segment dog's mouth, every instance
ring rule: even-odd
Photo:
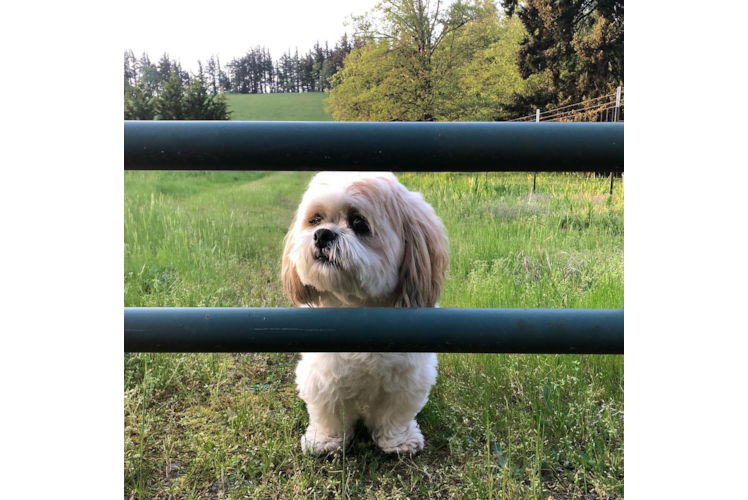
[[[320,265],[324,266],[328,266],[339,267],[339,264],[334,260],[332,260],[327,252],[323,250],[316,249],[314,253],[315,262]]]

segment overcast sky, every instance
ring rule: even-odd
[[[165,51],[174,59],[178,59],[186,70],[196,71],[198,58],[204,62],[214,53],[220,56],[222,65],[257,45],[263,45],[269,49],[274,60],[279,58],[285,50],[298,48],[300,54],[307,52],[318,39],[322,45],[326,39],[332,48],[345,32],[351,33],[351,28],[344,26],[345,19],[352,14],[359,15],[369,11],[378,0],[275,0],[178,2],[153,0],[149,1],[136,0],[122,3],[122,17],[125,22],[123,50],[132,49],[138,59],[146,51],[154,64]]]

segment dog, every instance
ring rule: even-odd
[[[295,305],[303,307],[438,307],[449,258],[446,230],[440,218],[420,194],[408,191],[391,172],[321,172],[312,179],[284,241],[282,265],[282,282],[289,297]],[[413,455],[424,449],[424,439],[415,418],[426,402],[437,375],[437,356],[433,353],[303,353],[296,370],[296,381],[300,397],[305,401],[309,415],[309,426],[300,443],[304,452],[320,454],[341,450],[348,444],[357,421],[362,418],[376,444],[386,453]]]

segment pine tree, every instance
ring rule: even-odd
[[[155,100],[154,105],[157,119],[162,120],[184,120],[183,92],[183,88],[181,79],[176,72],[172,72],[170,77],[164,85],[163,89]]]
[[[196,77],[200,80],[204,82],[205,80],[205,74],[201,60],[198,60],[198,71]]]
[[[302,80],[302,68],[301,63],[298,52],[298,48],[297,46],[293,59],[294,83],[294,92],[301,92]]]
[[[230,113],[228,109],[228,103],[221,89],[218,95],[211,95],[202,80],[198,78],[193,78],[187,88],[183,99],[184,119],[189,120],[228,120]]]
[[[263,70],[265,75],[264,78],[266,82],[267,92],[275,92],[274,68],[274,64],[272,58],[268,49],[265,49]]]
[[[287,57],[285,51],[276,64],[276,92],[287,92],[286,86],[287,76]]]
[[[145,51],[138,61],[137,66],[138,75],[138,79],[142,79],[143,75],[143,70],[146,68],[154,68],[155,70],[155,65],[153,65],[147,53]]]
[[[228,102],[221,88],[219,93],[211,98],[209,104],[209,111],[206,119],[211,120],[230,120],[230,113],[228,106]]]
[[[503,4],[508,15],[517,15],[524,25],[527,34],[521,43],[517,61],[521,76],[526,79],[533,75],[547,73],[551,81],[551,87],[540,87],[533,93],[515,96],[519,115],[526,114],[532,109],[549,105],[562,105],[600,96],[609,92],[623,81],[624,0],[527,0],[520,4],[519,0],[508,0]]]
[[[218,72],[218,77],[219,85],[221,92],[226,91],[231,91],[233,88],[229,74],[228,74],[221,69],[220,58],[217,56],[216,61]]]
[[[208,60],[206,69],[208,80],[207,79],[211,91],[213,95],[219,94],[218,93],[219,86],[218,81],[218,70],[215,59],[214,55],[211,55],[210,59]]]
[[[160,59],[157,66],[158,71],[161,77],[161,87],[169,80],[172,70],[172,64],[169,58],[168,53],[164,53]]]
[[[343,66],[343,62],[345,58],[351,51],[351,47],[348,41],[347,33],[344,33],[339,43],[336,44],[331,57],[333,65],[336,71]]]
[[[186,89],[183,101],[184,119],[189,120],[202,120],[209,119],[210,111],[210,98],[201,78],[193,78]]]
[[[300,60],[301,70],[301,79],[302,91],[307,92],[311,92],[315,90],[314,66],[315,64],[314,57],[314,53],[311,51]]]
[[[190,76],[188,72],[181,67],[181,61],[175,60],[171,62],[171,71],[175,72],[180,79],[183,87],[187,87],[190,82]]]
[[[236,58],[227,64],[232,84],[233,89],[241,94],[245,94],[249,92],[249,89],[247,77],[246,58],[242,57],[243,58]]]
[[[147,53],[143,53],[137,65],[138,81],[148,88],[151,95],[155,95],[162,83],[162,77],[157,67],[151,62]]]
[[[129,50],[124,53],[124,82],[125,88],[132,86],[136,83],[137,79],[137,61],[132,50]]]
[[[331,87],[330,79],[336,74],[336,69],[333,63],[331,58],[324,59],[324,61],[320,70],[320,74],[319,79],[320,90],[329,90]]]
[[[128,88],[125,93],[124,104],[124,120],[153,120],[155,115],[154,102],[151,88],[141,80],[134,85]]]

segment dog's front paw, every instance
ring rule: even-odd
[[[412,421],[403,433],[401,432],[391,437],[385,437],[387,433],[382,433],[377,441],[378,446],[386,453],[395,453],[399,455],[408,455],[413,456],[424,449],[424,438],[415,421]]]
[[[301,445],[303,452],[320,455],[327,453],[337,452],[342,450],[344,445],[344,440],[342,436],[331,436],[310,428],[307,432],[301,439]]]

